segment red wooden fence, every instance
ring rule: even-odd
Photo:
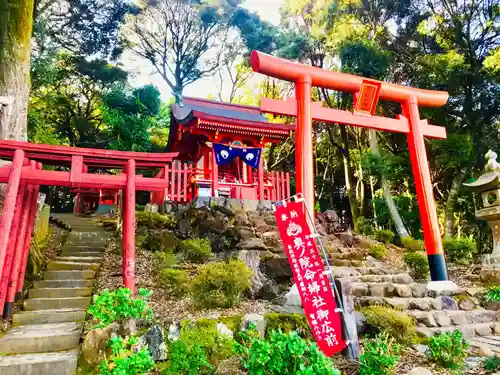
[[[266,188],[265,189],[265,199],[273,201],[278,201],[283,200],[291,196],[290,187],[290,173],[277,171],[273,171],[265,174],[264,180]]]
[[[163,179],[170,181],[169,187],[160,191],[151,191],[151,203],[155,203],[160,206],[166,201],[171,201],[181,203],[186,203],[192,201],[192,186],[191,182],[192,174],[192,167],[186,163],[182,164],[177,162],[172,162],[161,169],[156,178]]]

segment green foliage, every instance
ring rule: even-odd
[[[200,238],[196,239],[185,240],[180,243],[178,247],[178,251],[183,255],[186,260],[196,263],[202,263],[206,261],[213,256],[211,245],[210,241],[206,238]]]
[[[456,330],[452,333],[442,333],[441,335],[432,337],[429,340],[429,348],[428,355],[430,359],[446,368],[457,370],[463,368],[465,359],[467,356],[467,350],[469,346],[466,342],[462,333],[458,330]]]
[[[400,359],[399,354],[400,350],[399,345],[394,343],[394,339],[390,337],[387,333],[379,334],[375,339],[368,340],[365,342],[364,351],[360,358],[360,364],[359,375],[387,375],[391,374],[398,363]]]
[[[384,243],[387,244],[391,243],[394,239],[395,238],[395,234],[393,231],[389,230],[377,230],[374,232],[374,236],[376,240]]]
[[[371,244],[369,251],[368,250],[369,255],[370,255],[377,259],[385,259],[387,256],[388,252],[387,248],[383,245],[379,244],[373,244],[372,246]]]
[[[88,308],[88,312],[97,323],[97,327],[104,327],[114,322],[118,322],[128,318],[147,319],[152,319],[152,311],[147,302],[151,292],[143,288],[139,289],[137,298],[133,297],[131,290],[127,288],[121,288],[112,292],[106,289],[100,294],[94,295],[92,305]]]
[[[500,371],[500,357],[496,356],[491,356],[493,357],[488,357],[484,362],[484,368],[487,373],[495,373],[499,371]]]
[[[486,298],[487,302],[496,302],[500,301],[500,286],[493,286],[489,288],[488,289],[486,293]]]
[[[161,374],[170,375],[198,375],[213,374],[214,367],[210,363],[204,350],[198,344],[192,344],[189,346],[185,341],[177,341],[170,346],[169,357],[170,358],[165,369]]]
[[[373,234],[374,229],[374,225],[373,220],[370,220],[363,216],[361,216],[357,218],[357,226],[359,233],[366,236],[369,235]]]
[[[272,331],[267,339],[263,339],[249,331],[240,333],[242,343],[236,343],[235,346],[236,353],[241,357],[243,366],[248,370],[249,374],[256,375],[340,375],[339,371],[333,367],[332,363],[318,348],[316,344],[300,337],[297,332],[293,332],[286,334],[279,331]]]
[[[412,271],[413,276],[418,279],[426,279],[429,273],[429,268],[428,259],[426,253],[418,251],[413,252],[408,252],[404,254],[404,262]]]
[[[119,336],[111,338],[108,344],[112,351],[112,355],[101,362],[98,367],[98,375],[134,375],[145,374],[154,369],[155,364],[147,348],[143,348],[138,351],[135,347],[138,343],[138,339],[132,337],[127,340]]]
[[[202,267],[199,274],[193,279],[191,287],[191,293],[195,306],[202,308],[205,307],[222,307],[227,308],[238,304],[243,293],[248,290],[251,284],[252,271],[246,267],[242,261],[238,260],[231,260],[227,263],[223,262],[218,262],[210,263]]]
[[[136,227],[146,227],[150,229],[174,229],[176,225],[175,220],[172,216],[158,213],[150,212],[136,212]]]
[[[172,232],[163,230],[149,230],[142,239],[141,243],[141,247],[147,250],[155,252],[160,252],[171,253],[175,251],[180,241]]]
[[[177,260],[176,256],[172,253],[168,252],[159,251],[154,253],[154,257],[156,266],[158,270],[161,270],[167,268],[171,268],[177,265]]]
[[[453,263],[467,264],[473,260],[473,256],[477,249],[476,243],[473,240],[465,238],[458,239],[444,239],[443,244],[447,260]]]
[[[264,315],[267,323],[267,329],[269,332],[274,331],[280,331],[286,333],[290,333],[293,331],[297,332],[300,336],[307,339],[311,339],[313,338],[311,330],[307,319],[304,315],[300,314],[289,314],[273,313],[269,313]]]
[[[411,252],[425,251],[425,248],[424,241],[412,238],[413,237],[405,237],[407,238],[402,238],[401,241],[402,244],[405,249]]]
[[[376,332],[386,333],[392,337],[398,342],[402,344],[410,344],[414,343],[417,337],[416,325],[414,320],[409,316],[403,312],[389,307],[381,306],[372,306],[361,309],[365,317],[368,327]]]
[[[169,294],[173,296],[178,297],[185,295],[188,291],[189,287],[189,276],[186,271],[173,269],[169,268],[165,268],[160,271],[158,276],[159,282],[159,286],[165,289]]]

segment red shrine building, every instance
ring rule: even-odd
[[[295,124],[278,124],[270,122],[261,112],[259,107],[225,103],[202,99],[184,98],[183,103],[172,105],[170,134],[166,152],[176,152],[179,163],[189,163],[191,180],[187,187],[190,191],[189,198],[212,196],[240,199],[277,201],[290,196],[290,174],[278,171],[267,172],[264,169],[264,161],[263,149],[265,145],[279,143],[291,136],[295,129]],[[184,197],[180,191],[180,196]]]

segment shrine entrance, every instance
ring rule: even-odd
[[[358,76],[325,70],[281,59],[254,50],[249,60],[254,71],[272,77],[295,83],[296,99],[281,101],[261,98],[261,112],[280,115],[297,117],[296,137],[296,184],[298,193],[303,193],[307,206],[314,211],[314,173],[312,120],[317,120],[332,124],[356,126],[406,134],[414,178],[420,215],[432,281],[447,281],[448,277],[429,168],[425,146],[424,137],[430,137],[442,139],[446,138],[446,128],[431,125],[425,120],[420,120],[419,107],[440,107],[446,104],[448,97],[448,92],[424,90],[367,79]],[[321,103],[312,102],[312,86],[349,93],[353,95],[355,111],[351,112],[321,107]],[[396,118],[374,116],[376,106],[379,99],[401,103],[402,114]]]

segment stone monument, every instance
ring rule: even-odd
[[[482,260],[484,266],[481,272],[481,281],[489,282],[500,283],[500,165],[497,161],[497,154],[490,150],[486,155],[487,163],[485,169],[485,173],[478,178],[475,182],[463,184],[473,189],[480,195],[477,204],[475,213],[477,218],[485,220],[491,228],[493,237],[493,250],[491,254],[483,255]]]

